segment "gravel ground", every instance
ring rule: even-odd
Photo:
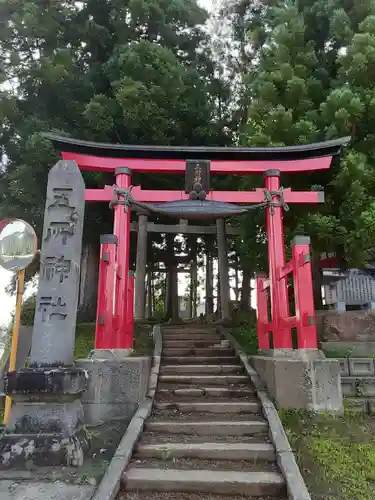
[[[140,444],[172,443],[194,443],[217,442],[234,443],[238,442],[255,443],[271,443],[267,435],[259,433],[259,434],[248,436],[222,436],[212,435],[204,436],[192,434],[165,434],[149,432],[142,433]]]
[[[189,421],[207,421],[211,422],[220,421],[220,422],[227,421],[251,421],[260,419],[264,420],[260,415],[254,414],[241,413],[235,414],[229,413],[213,414],[215,413],[196,412],[192,413],[184,412],[180,412],[177,410],[167,409],[169,410],[157,410],[155,409],[152,414],[150,421],[158,420]]]
[[[276,472],[280,473],[276,463],[261,461],[258,463],[247,461],[212,460],[195,459],[187,458],[179,458],[162,460],[149,458],[151,459],[133,459],[128,467],[145,468],[174,469],[183,470],[211,470],[234,471],[263,472]]]
[[[203,493],[199,494],[183,493],[172,492],[170,493],[133,493],[135,492],[127,493],[123,492],[118,495],[118,500],[250,500],[255,499],[255,497],[232,496],[214,495],[207,494]],[[256,500],[275,500],[275,497],[257,497],[256,496]],[[287,497],[278,497],[278,500],[287,500]]]

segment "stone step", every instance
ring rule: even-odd
[[[137,492],[135,497],[133,493],[120,492],[117,500],[244,500],[243,496],[240,497],[238,496],[217,495],[205,494],[203,499],[199,493],[195,494],[189,493],[183,493],[179,492],[177,499],[175,492],[151,493],[153,492]],[[270,497],[247,497],[247,500],[255,499],[260,500],[270,500]],[[283,495],[276,498],[279,500],[288,500],[287,496]]]
[[[159,401],[155,402],[154,407],[157,410],[162,410],[175,409],[181,412],[204,412],[220,414],[221,413],[259,413],[261,408],[259,401],[256,400],[252,401],[237,401],[235,402],[229,401],[201,402],[203,401],[180,402],[177,401],[172,403]]]
[[[255,388],[218,387],[198,387],[172,388],[162,387],[157,390],[158,395],[164,395],[188,397],[206,396],[207,397],[244,397],[254,396],[256,391]]]
[[[185,457],[207,460],[211,460],[256,461],[275,461],[276,457],[273,445],[266,443],[244,443],[238,442],[234,443],[222,442],[176,443],[171,442],[169,443],[139,444],[136,450],[135,456],[143,458],[153,458],[164,459],[166,456],[169,459]]]
[[[260,418],[247,421],[222,421],[218,420],[206,421],[184,421],[166,420],[146,421],[145,428],[148,432],[154,432],[166,434],[193,434],[211,436],[217,435],[236,436],[244,436],[257,434],[267,432],[268,428],[268,423]]]
[[[234,350],[231,348],[218,348],[214,347],[210,348],[195,347],[191,346],[192,347],[167,348],[164,345],[162,353],[163,360],[167,360],[168,357],[185,356],[202,356],[206,357],[229,356],[233,356]]]
[[[169,326],[164,326],[163,329],[163,335],[166,334],[218,334],[218,331],[216,327],[209,327],[205,326],[200,326],[188,327],[184,326],[180,327],[174,326],[175,327]]]
[[[174,365],[195,364],[236,364],[239,358],[235,356],[181,356],[170,356],[166,357],[162,356],[162,366]]]
[[[178,340],[183,341],[188,340],[186,341],[194,340],[192,341],[201,340],[217,341],[219,342],[225,338],[222,335],[216,334],[199,333],[191,334],[177,334],[167,333],[163,334],[163,341],[173,340],[180,341]]]
[[[202,365],[195,364],[191,365],[165,365],[161,366],[160,373],[163,374],[197,374],[213,374],[236,373],[234,374],[242,373],[244,370],[242,364],[226,365]]]
[[[236,495],[242,495],[246,497],[254,497],[269,496],[276,497],[285,494],[285,481],[281,474],[274,472],[239,472],[230,470],[226,471],[204,470],[186,470],[168,469],[170,470],[147,468],[130,468],[123,475],[123,480],[126,491],[146,491],[169,492],[204,493],[213,494]]]
[[[232,384],[242,384],[247,382],[250,383],[250,380],[247,375],[176,375],[168,375],[162,374],[159,378],[160,382],[174,383],[178,384],[182,383],[193,384],[203,384],[225,386]]]
[[[230,348],[230,341],[223,339],[214,339],[198,340],[190,339],[188,340],[163,340],[163,348],[187,348],[191,347],[204,348],[210,347],[221,348]]]
[[[199,443],[243,443],[252,443],[271,444],[267,433],[264,432],[251,435],[236,435],[238,436],[218,435],[214,434],[210,435],[186,434],[175,434],[148,432],[146,431],[142,433],[141,441],[140,439],[139,444],[162,444],[167,445],[170,443],[180,443],[187,444],[191,443],[195,445]]]

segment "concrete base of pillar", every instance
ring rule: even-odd
[[[89,450],[89,439],[84,424],[84,415],[80,397],[86,386],[86,373],[74,367],[62,368],[52,366],[48,368],[24,369],[9,373],[6,378],[5,388],[7,393],[13,397],[13,404],[9,421],[0,440],[0,468],[25,467],[32,464],[40,466],[45,465],[56,466],[61,465],[82,466],[85,453]]]
[[[256,356],[252,356],[250,359],[259,376],[270,396],[275,402],[278,408],[286,408],[304,409],[319,412],[343,412],[343,398],[341,385],[340,368],[338,361],[334,359],[327,359],[321,351],[315,350],[277,350],[264,351]]]
[[[95,349],[89,354],[89,359],[96,360],[115,360],[120,361],[128,358],[133,354],[133,349],[115,349],[111,350],[107,349]]]
[[[88,372],[88,387],[82,398],[86,425],[96,425],[113,420],[130,420],[147,393],[149,375],[151,367],[151,357],[116,356],[118,350],[108,351],[107,358],[101,350],[100,357],[94,353],[93,358],[77,360],[76,365]]]

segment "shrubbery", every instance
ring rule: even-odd
[[[253,309],[245,312],[239,312],[236,318],[236,326],[232,329],[232,333],[233,337],[237,340],[246,353],[250,355],[257,353],[258,346],[257,333],[257,324],[256,311]]]

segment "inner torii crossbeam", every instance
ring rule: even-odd
[[[257,277],[258,342],[261,350],[270,348],[270,333],[273,334],[273,349],[292,349],[291,328],[297,328],[298,349],[317,349],[317,342],[314,307],[309,238],[298,235],[292,242],[292,260],[286,264],[282,211],[290,204],[312,204],[324,202],[324,192],[294,192],[289,188],[281,189],[280,173],[301,173],[329,169],[333,157],[339,154],[342,147],[348,143],[350,138],[292,147],[245,148],[142,146],[117,145],[87,142],[45,133],[66,160],[74,160],[82,170],[113,172],[115,177],[115,186],[106,186],[101,189],[86,189],[86,202],[114,202],[114,237],[102,241],[96,348],[100,349],[131,348],[133,341],[131,321],[132,300],[129,273],[130,203],[155,204],[198,199],[196,206],[208,207],[210,202],[222,202],[243,205],[259,204],[265,206],[268,251],[269,275]],[[209,184],[209,174],[247,175],[264,173],[264,188],[251,191],[211,191]],[[186,172],[185,190],[144,190],[139,186],[131,187],[131,172],[169,174]],[[287,280],[289,273],[293,273],[296,310],[296,315],[290,318]],[[199,165],[199,182],[192,172]],[[271,319],[268,313],[268,293],[271,300]],[[114,316],[113,311],[113,290],[115,286]]]

